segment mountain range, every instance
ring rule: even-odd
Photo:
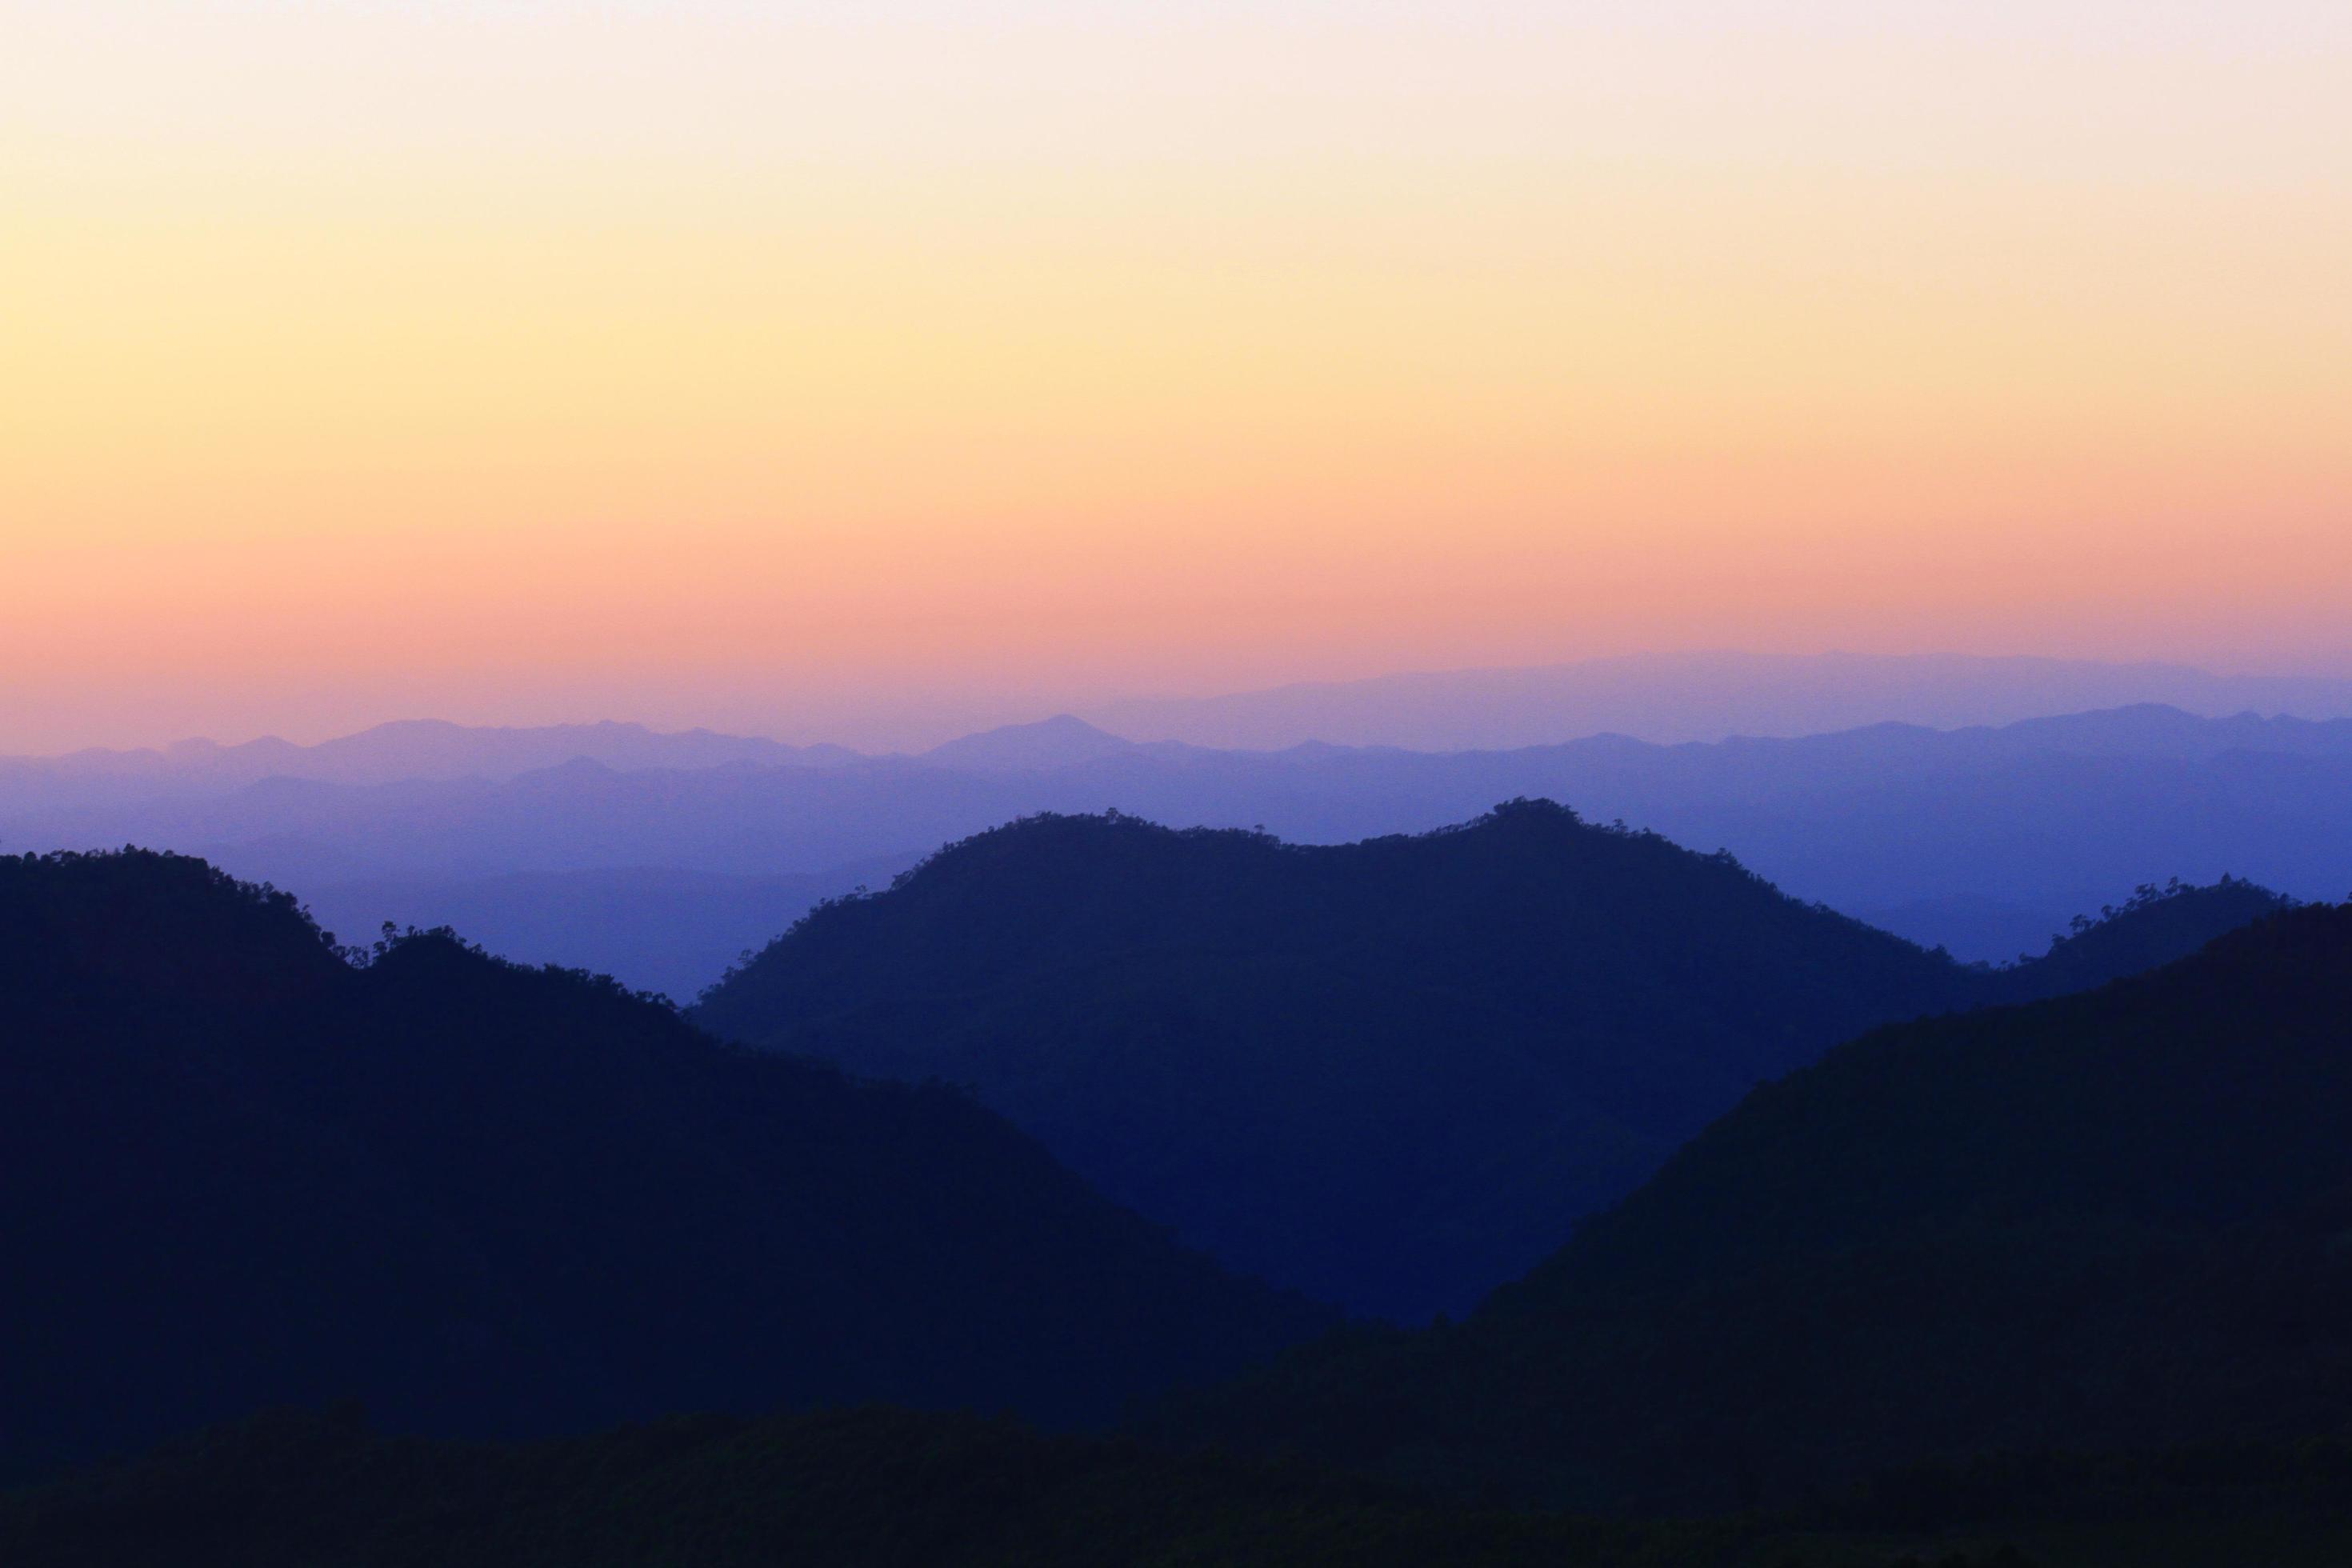
[[[2274,895],[2238,881],[2142,897],[2024,966],[1974,969],[1779,891],[1725,855],[1700,856],[1644,832],[1590,825],[1554,803],[1522,799],[1452,830],[1334,847],[1295,846],[1244,830],[1174,830],[1121,816],[1035,817],[950,847],[879,894],[826,903],[707,994],[693,1016],[719,1037],[834,1062],[864,1079],[964,1084],[1107,1192],[1238,1269],[1362,1311],[1412,1321],[1465,1310],[1559,1246],[1580,1217],[1620,1197],[1745,1092],[1878,1023],[2084,987],[2169,960],[2279,906]]]
[[[289,887],[331,906],[334,928],[371,931],[383,921],[480,913],[468,931],[501,953],[597,962],[633,984],[689,996],[799,912],[772,881],[805,878],[810,898],[867,882],[939,845],[1028,814],[1118,809],[1176,826],[1265,826],[1293,842],[1331,843],[1434,828],[1520,795],[1562,799],[1595,821],[1619,818],[1705,850],[1724,846],[1776,884],[1969,959],[2011,960],[2145,881],[2245,877],[2305,899],[2339,898],[2352,884],[2352,722],[2241,716],[2215,719],[2144,706],[1951,731],[1888,724],[1831,735],[1664,746],[1608,736],[1507,752],[1442,753],[1312,745],[1270,753],[1126,742],[1068,718],[973,737],[928,756],[621,768],[584,756],[522,773],[359,784],[282,777],[163,798],[116,798],[0,769],[0,848],[82,848],[137,843],[202,855],[241,876]],[[601,891],[564,917],[582,945],[570,956],[546,947],[547,917],[516,898],[524,879],[593,870]],[[656,926],[625,918],[633,898],[673,909],[677,873],[738,879],[725,903],[772,923],[719,914]]]
[[[2352,1346],[2347,1346],[2352,907],[2273,911],[2168,965],[2084,992],[1881,1027],[1747,1095],[1645,1184],[1457,1326],[1345,1329],[1260,1361],[1329,1320],[1184,1258],[949,1091],[855,1088],[809,1064],[730,1054],[611,984],[494,963],[431,933],[340,952],[289,902],[183,858],[136,855],[0,861],[0,995],[9,1005],[0,1239],[26,1289],[0,1296],[11,1356],[0,1368],[9,1458],[35,1467],[231,1406],[368,1394],[389,1436],[350,1406],[259,1415],[0,1497],[0,1558],[30,1563],[457,1564],[1246,1563],[1580,1564],[1583,1568],[2184,1568],[2221,1562],[2327,1568],[2352,1548]],[[882,1408],[662,1419],[520,1445],[395,1434],[576,1427],[646,1399],[1009,1402],[1097,1419],[1112,1393],[1187,1384],[1107,1436],[1043,1436],[1006,1418]],[[2071,939],[2074,973],[2011,983],[2040,990],[2180,939],[2202,896],[2157,893]]]

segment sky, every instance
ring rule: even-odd
[[[274,732],[306,741],[402,716],[512,723],[619,717],[889,746],[1104,698],[1694,647],[2163,657],[2241,671],[2352,672],[2352,5],[2106,0],[1578,4],[864,0],[860,3],[0,0],[0,752]]]

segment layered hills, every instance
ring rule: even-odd
[[[283,894],[236,882],[195,859],[129,852],[0,859],[0,1246],[13,1286],[0,1297],[0,1470],[117,1447],[281,1403],[360,1398],[393,1430],[527,1435],[683,1408],[735,1409],[858,1400],[1017,1410],[1051,1423],[1105,1420],[1133,1396],[1228,1373],[1326,1322],[1322,1310],[1230,1276],[1087,1188],[1027,1136],[948,1090],[853,1085],[828,1066],[722,1047],[659,1003],[580,973],[493,962],[443,931],[389,937],[364,953],[338,946]]]
[[[739,920],[591,918],[604,891],[573,901],[580,948],[633,984],[690,995],[713,981],[743,946],[778,932],[793,917],[772,896],[784,878],[839,890],[936,847],[1026,815],[1118,810],[1177,826],[1265,827],[1291,842],[1330,843],[1437,828],[1521,795],[1568,801],[1599,822],[1620,818],[1703,851],[1723,847],[1781,888],[1968,959],[2008,963],[2148,879],[2245,877],[2305,899],[2337,899],[2352,887],[2352,722],[2200,716],[2142,706],[1954,731],[1893,724],[1801,738],[1663,746],[1608,734],[1512,750],[1441,753],[1315,744],[1268,753],[1129,742],[1067,718],[970,737],[919,757],[783,756],[770,742],[575,730],[429,733],[433,745],[402,750],[372,736],[367,770],[335,772],[315,756],[265,777],[161,788],[147,773],[0,764],[0,846],[15,851],[141,845],[201,855],[239,876],[297,889],[367,925],[444,909],[493,951],[526,959],[548,953],[540,919],[514,904],[515,880],[594,872],[623,910],[633,881],[646,900],[674,910],[676,875],[736,879],[719,900],[775,910],[782,919],[747,933]]]
[[[1412,1321],[1465,1310],[1557,1247],[1580,1217],[1625,1194],[1683,1142],[1748,1093],[1876,1024],[2091,984],[2178,955],[2276,905],[2273,896],[2240,883],[2143,896],[2027,966],[1969,967],[1779,891],[1724,855],[1696,855],[1650,833],[1595,826],[1547,801],[1517,801],[1458,829],[1335,847],[1293,846],[1255,832],[1174,831],[1119,816],[1034,818],[952,846],[879,895],[827,903],[704,997],[697,1020],[725,1037],[835,1062],[862,1078],[965,1084],[1108,1192],[1238,1268],[1362,1311]]]
[[[2072,997],[1909,1023],[1875,1032],[1750,1095],[1633,1194],[1458,1327],[1423,1333],[1360,1333],[1327,1343],[1172,1422],[1174,1429],[1524,1499],[1689,1510],[1801,1495],[1886,1465],[1987,1452],[2204,1447],[2182,1476],[2210,1475],[2224,1444],[2326,1437],[2352,1421],[2352,906],[2281,912],[2158,972]]]
[[[0,1500],[0,1554],[30,1562],[349,1563],[1325,1561],[1731,1565],[2331,1563],[2352,1535],[2341,1498],[2352,1424],[2351,907],[2292,908],[2247,883],[2147,889],[2026,965],[1969,967],[1781,894],[1732,861],[1524,800],[1454,831],[1325,848],[1106,817],[1029,820],[950,848],[883,893],[826,904],[705,1005],[799,1008],[776,1044],[890,1048],[906,1077],[977,1061],[1006,1097],[1106,1115],[1137,1183],[1203,1200],[1219,1182],[1269,1182],[1225,1234],[1266,1238],[1321,1205],[1335,1236],[1391,1238],[1412,1268],[1498,1258],[1497,1235],[1570,1237],[1456,1325],[1329,1330],[1329,1313],[1236,1279],[1082,1184],[1031,1140],[948,1088],[859,1082],[805,1058],[731,1047],[611,981],[492,961],[443,931],[342,947],[284,896],[167,854],[0,858],[1,1242],[21,1288],[0,1298],[0,1470],[29,1471],[273,1405],[361,1397],[391,1431],[526,1437],[665,1412],[864,1404],[1015,1409],[1058,1426],[1160,1402],[1112,1441],[919,1409],[683,1417],[525,1445],[377,1436],[351,1414],[265,1415]],[[1715,1094],[1734,1104],[1614,1205],[1578,1224],[1558,1196]],[[1405,1299],[1414,1281],[1387,1263],[1351,1276]]]

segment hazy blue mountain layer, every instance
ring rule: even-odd
[[[26,795],[0,770],[0,847],[89,849],[133,842],[205,855],[233,872],[310,893],[355,883],[456,883],[568,871],[681,871],[748,879],[824,875],[840,867],[899,860],[1030,813],[1120,810],[1175,826],[1263,826],[1295,843],[1333,843],[1438,827],[1520,795],[1564,800],[1596,822],[1620,818],[1703,850],[1722,847],[1792,894],[1896,925],[1903,934],[1968,958],[2006,961],[2043,949],[2052,932],[2150,880],[2246,878],[2305,899],[2340,899],[2352,885],[2352,722],[2195,718],[2172,709],[2137,708],[1950,732],[1890,725],[1796,740],[1661,746],[1606,736],[1517,751],[1436,754],[1318,745],[1265,753],[1125,742],[1067,721],[992,732],[921,759],[836,759],[822,765],[617,766],[585,759],[508,777],[436,778],[361,785],[278,777],[196,796],[134,802],[79,782],[61,799]],[[698,979],[677,983],[689,952],[672,932],[633,952],[620,931],[596,938],[597,963],[689,994],[714,978],[744,942],[713,927]],[[539,957],[528,910],[513,910],[517,953]],[[401,910],[353,909],[369,926]]]

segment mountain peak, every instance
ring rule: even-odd
[[[1066,712],[1034,722],[1003,726],[953,740],[921,754],[924,760],[941,766],[980,772],[1043,772],[1111,756],[1132,749],[1133,743]]]
[[[1234,1268],[1359,1310],[1412,1320],[1462,1309],[1550,1251],[1575,1218],[1627,1192],[1676,1143],[1748,1089],[1874,1024],[1953,1005],[1976,982],[1955,963],[1783,895],[1731,864],[1648,835],[1585,824],[1564,804],[1523,798],[1451,829],[1338,845],[1293,845],[1246,829],[1172,828],[1125,815],[1033,816],[953,844],[883,893],[821,909],[702,998],[699,1021],[735,1040],[832,1061],[859,1078],[963,1083],[1111,1194]]]

